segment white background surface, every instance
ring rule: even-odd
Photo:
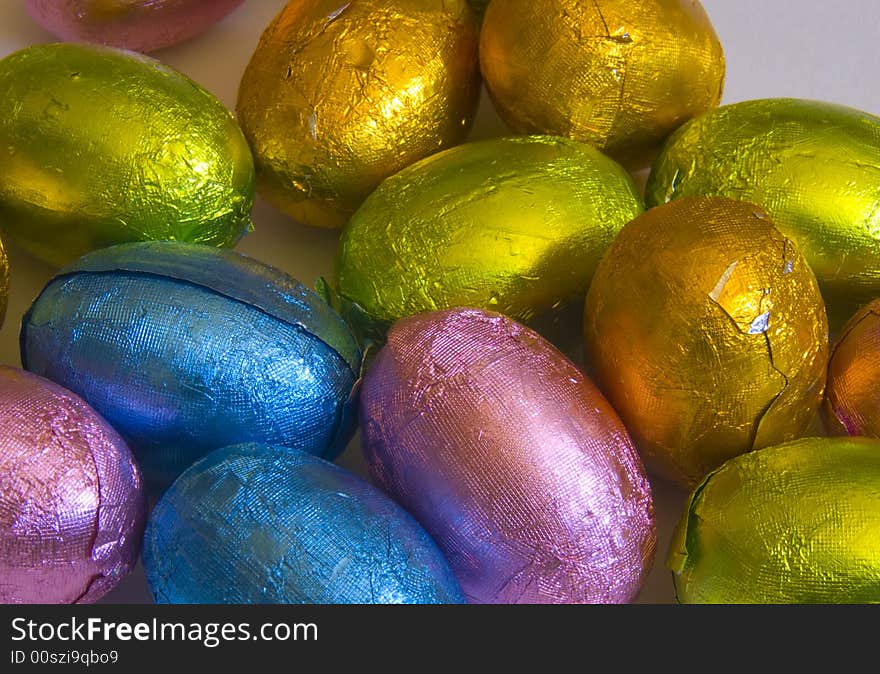
[[[727,76],[724,103],[754,98],[788,96],[819,99],[853,106],[880,115],[880,0],[703,0],[727,54]],[[153,55],[190,76],[233,109],[240,77],[264,27],[284,4],[284,0],[250,0],[201,37]],[[337,233],[306,228],[295,223],[258,201],[253,215],[256,228],[240,245],[238,249],[280,268],[309,285],[322,275],[331,276]],[[21,315],[54,271],[10,246],[11,294],[6,320],[0,332],[0,362],[19,366],[18,333]],[[670,575],[663,564],[672,528],[681,510],[685,495],[666,485],[655,484],[655,499],[659,528],[659,543],[656,565],[639,599],[643,602],[668,602],[674,599]],[[0,57],[30,44],[55,41],[53,37],[32,23],[17,0],[0,0]],[[150,601],[140,568],[104,600],[130,602]],[[484,95],[473,137],[501,136],[505,131]],[[343,464],[362,472],[357,438],[340,460]]]

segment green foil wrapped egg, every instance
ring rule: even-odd
[[[673,572],[677,596],[681,603],[880,603],[880,441],[863,438],[807,438],[736,457],[711,474],[694,490],[671,543],[667,563]]]
[[[880,294],[880,209],[877,202],[880,189],[880,118],[854,109],[825,103],[794,99],[769,99],[748,101],[722,107],[689,122],[672,135],[654,165],[646,190],[647,205],[654,206],[682,196],[721,195],[756,203],[769,213],[779,229],[796,242],[817,276],[828,310],[832,329],[839,328],[857,307]]]
[[[583,298],[599,259],[623,225],[641,213],[644,207],[628,174],[618,164],[586,144],[562,138],[535,136],[495,139],[458,146],[424,160],[385,180],[352,217],[341,238],[336,281],[344,311],[379,334],[393,321],[417,312],[463,306],[499,311],[523,323],[537,324]]]
[[[105,47],[69,43],[32,46],[0,59],[0,226],[8,236],[44,260],[61,265],[93,249],[139,240],[177,240],[225,247],[233,245],[249,228],[254,189],[253,161],[245,139],[233,117],[215,97],[178,72],[146,56]]]

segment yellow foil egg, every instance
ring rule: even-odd
[[[181,74],[151,58],[131,52],[85,44],[64,43],[31,46],[0,60],[0,225],[7,236],[41,258],[59,266],[91,250],[125,242],[149,240],[176,240],[225,247],[232,246],[248,231],[254,194],[254,165],[247,143],[230,112],[212,95]]]
[[[856,312],[844,327],[832,351],[829,361],[827,386],[823,410],[826,426],[831,433],[880,438],[880,300],[875,300]]]
[[[482,73],[499,114],[515,132],[569,136],[592,144],[633,168],[648,164],[667,135],[687,120],[719,104],[722,92],[725,68],[723,50],[706,13],[697,0],[593,0],[506,0],[491,3],[485,14],[481,36],[480,53]]]
[[[524,322],[551,327],[555,317],[570,304],[580,305],[598,261],[621,227],[644,209],[631,179],[623,168],[588,145],[557,137],[514,137],[464,144],[419,162],[383,182],[355,214],[342,234],[335,281],[344,309],[366,332],[381,333],[395,320],[419,312],[465,306],[497,311]]]
[[[880,189],[880,118],[854,109],[820,102],[792,99],[767,99],[741,102],[717,109],[683,126],[671,137],[653,167],[646,190],[647,204],[656,205],[683,196],[722,195],[758,204],[768,212],[781,231],[795,241],[818,278],[833,329],[839,328],[859,306],[880,295],[880,211],[877,200]]]
[[[291,0],[265,31],[241,81],[237,107],[239,119],[256,157],[259,193],[270,203],[302,223],[322,227],[341,227],[365,198],[386,177],[424,157],[462,141],[468,133],[476,110],[480,89],[477,22],[465,0]]]
[[[685,603],[880,603],[880,511],[877,494],[880,483],[880,441],[863,438],[807,438],[734,458],[704,479],[692,494],[671,544],[666,564],[672,569],[678,600]]]
[[[724,198],[687,198],[650,210],[624,227],[600,263],[587,297],[584,318],[587,359],[596,370],[601,385],[651,467],[665,476],[690,486],[732,456],[795,438],[808,426],[820,405],[827,361],[827,321],[815,277],[793,243],[781,234],[757,206]]]

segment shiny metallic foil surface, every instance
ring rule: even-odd
[[[40,377],[11,367],[0,365],[0,603],[93,603],[115,586],[136,564],[147,511],[141,475],[126,445],[116,432],[78,396]]]
[[[0,60],[0,227],[8,236],[44,260],[60,266],[93,249],[129,241],[158,239],[179,240],[230,247],[249,229],[254,190],[253,162],[247,143],[232,116],[213,95],[179,73],[146,56],[104,47],[73,43],[30,46]]]
[[[298,451],[253,443],[216,450],[185,472],[164,495],[152,513],[145,537],[143,560],[151,590],[158,603],[403,604],[462,603],[461,590],[436,545],[425,532],[402,508],[364,480],[330,463]]]
[[[769,213],[780,230],[795,241],[817,276],[826,304],[832,330],[838,330],[857,308],[880,295],[880,241],[877,236],[880,219],[876,198],[880,185],[880,118],[857,110],[831,104],[795,99],[753,100],[726,106],[688,123],[672,136],[654,165],[647,187],[646,200],[653,206],[682,196],[721,195],[757,203]]]
[[[536,333],[497,313],[461,308],[417,315],[397,322],[365,378],[361,395],[362,444],[373,480],[423,525],[445,554],[470,603],[621,603],[633,600],[652,565],[656,541],[651,490],[635,450],[619,418],[600,392],[572,363]]]
[[[355,214],[342,234],[335,282],[341,299],[351,314],[380,330],[395,320],[418,312],[466,306],[498,311],[525,323],[534,323],[564,311],[566,305],[581,303],[599,259],[622,226],[643,211],[643,204],[628,174],[617,164],[586,144],[554,137],[521,137],[496,139],[462,145],[425,160],[386,180]]]
[[[807,438],[737,457],[709,475],[694,491],[670,546],[667,562],[673,573],[678,600],[683,603],[880,603],[880,441],[863,438]]]
[[[490,3],[484,18],[480,46],[481,69],[491,97],[500,116],[516,133],[539,133],[566,136],[590,143],[634,169],[649,164],[667,135],[686,121],[718,105],[722,94],[725,70],[724,52],[710,21],[700,3],[693,0],[506,0]]]
[[[1,239],[0,242],[0,326],[2,326],[5,318],[9,294],[9,261]]]
[[[25,7],[29,15],[42,27],[64,40],[85,41],[144,52],[154,51],[186,40],[206,30],[241,4],[244,0],[25,0]]]
[[[21,340],[23,366],[80,394],[130,442],[149,480],[164,485],[182,469],[212,449],[246,441],[274,443],[333,458],[345,447],[354,429],[354,386],[360,372],[360,350],[343,320],[312,292],[282,272],[237,253],[191,244],[155,242],[112,247],[84,257],[49,283],[23,318]]]
[[[829,362],[823,414],[827,429],[834,434],[858,436],[880,437],[880,300],[875,300],[858,311],[844,327],[839,338],[834,344]]]
[[[683,199],[650,210],[623,228],[599,267],[586,300],[584,323],[587,360],[597,374],[599,384],[627,426],[648,465],[666,477],[691,487],[730,457],[795,438],[805,430],[820,406],[828,354],[828,330],[823,303],[814,276],[794,243],[780,233],[757,206],[720,197]]]
[[[465,140],[476,112],[481,84],[478,61],[478,22],[463,0],[291,0],[264,32],[240,83],[237,114],[256,158],[259,193],[273,205],[302,223],[320,227],[341,227],[363,200],[383,179],[422,158]]]

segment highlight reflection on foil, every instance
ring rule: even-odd
[[[470,309],[454,309],[405,318],[392,327],[386,344],[367,373],[361,393],[362,443],[374,480],[418,519],[443,550],[469,601],[484,603],[526,603],[625,602],[634,598],[651,565],[656,542],[650,486],[624,426],[596,388],[573,364],[535,333],[498,314]]]
[[[332,464],[288,448],[248,444],[217,450],[186,471],[164,495],[152,514],[145,538],[144,563],[151,589],[159,603],[460,603],[461,592],[443,557],[424,530],[396,504],[364,480]]]
[[[0,366],[0,603],[92,603],[110,590],[134,567],[140,547],[146,507],[140,473],[121,437],[78,397],[43,378],[6,366]]]

